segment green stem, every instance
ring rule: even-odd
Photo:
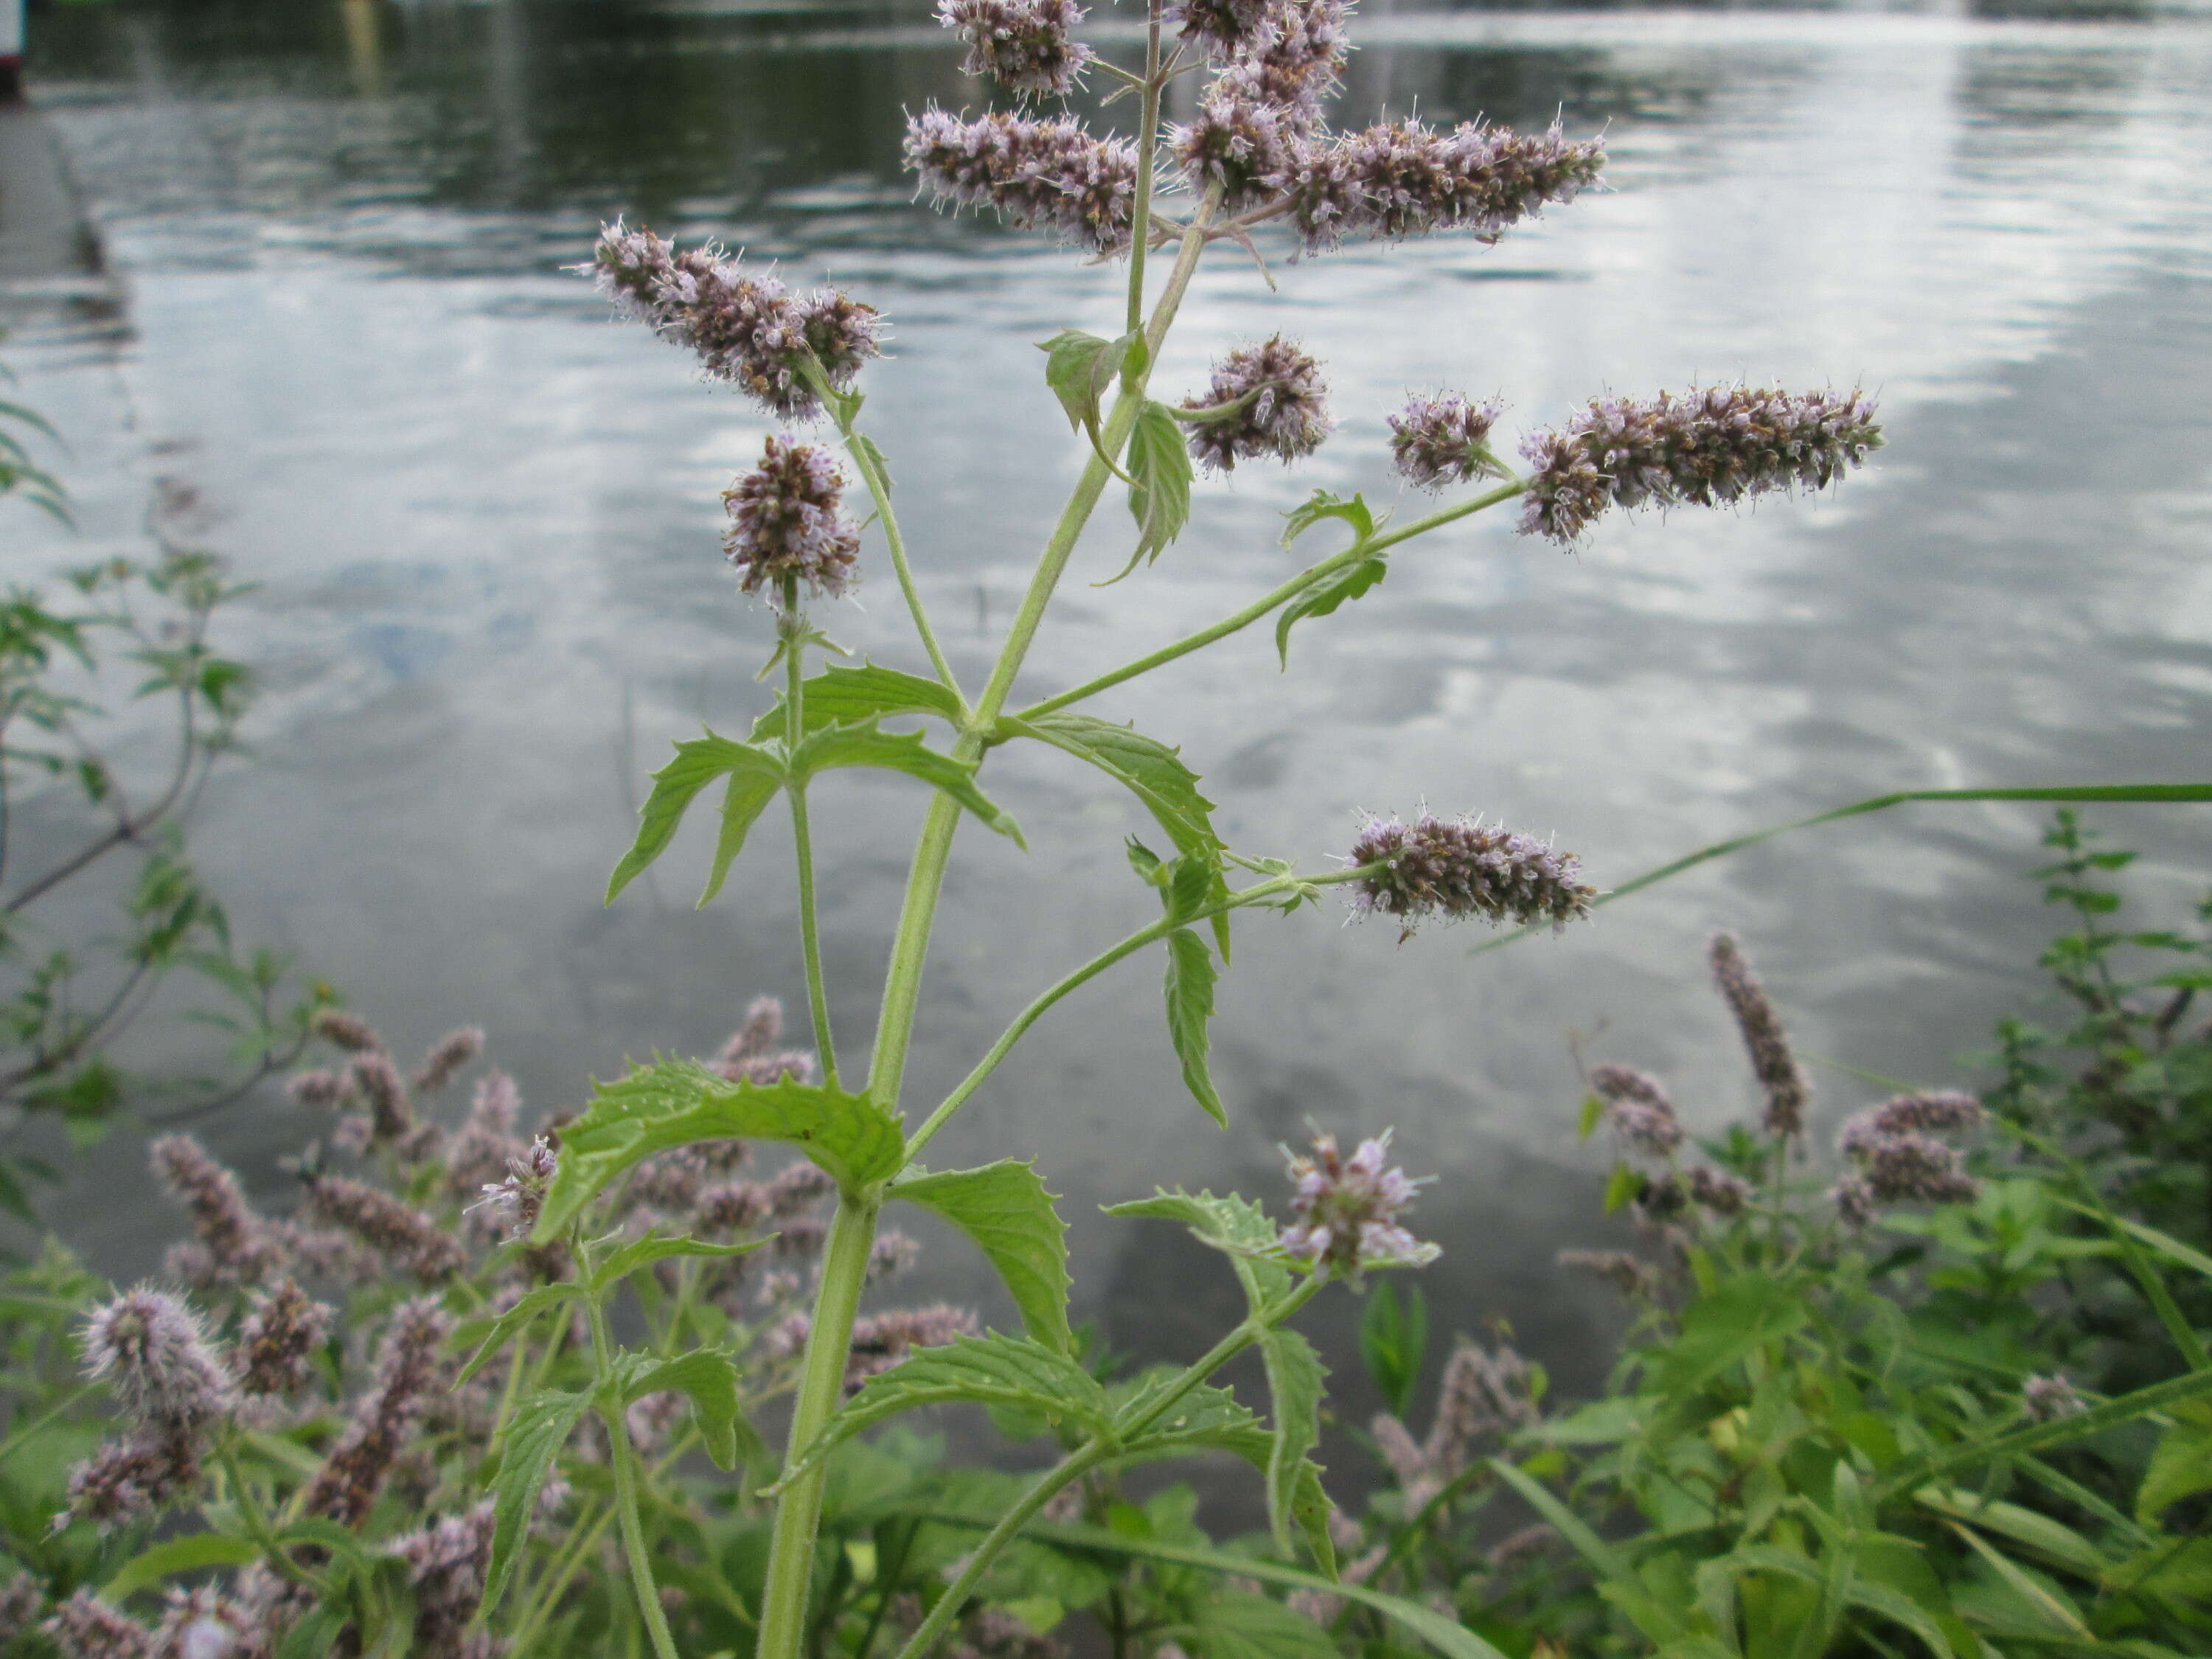
[[[586,1556],[598,1546],[615,1516],[612,1507],[601,1510],[588,1524],[576,1531],[569,1546],[538,1589],[508,1639],[510,1650],[516,1654],[526,1653],[528,1646],[579,1571]]]
[[[1142,326],[1145,275],[1162,85],[1160,75],[1161,6],[1158,0],[1152,0],[1148,7],[1148,35],[1138,136],[1138,173],[1133,204],[1126,330],[1133,334]],[[1124,372],[1124,389],[1134,388],[1139,376]]]
[[[1480,496],[1413,521],[1399,531],[1358,543],[1306,568],[1243,609],[1206,628],[1065,692],[1023,709],[1016,719],[1032,720],[1063,708],[1206,647],[1254,623],[1328,576],[1379,551],[1520,495],[1527,489],[1525,482],[1516,480]]]
[[[883,471],[875,446],[856,429],[849,416],[841,414],[840,425],[850,453],[872,499],[897,578],[918,635],[940,680],[959,701],[964,714],[966,704],[951,668],[933,633],[910,567],[903,538],[892,507],[890,480]]]
[[[810,1011],[824,1086],[837,1089],[839,1078],[821,960],[817,895],[805,779],[794,777],[786,789],[793,824],[799,894],[799,918]],[[805,617],[799,606],[797,576],[787,575],[782,581],[783,614],[779,625],[784,639],[787,674],[785,729],[788,744],[794,750],[804,737],[804,646],[806,636]]]
[[[617,1395],[601,1398],[599,1409],[608,1430],[616,1502],[628,1564],[641,1618],[659,1659],[678,1659],[653,1575],[650,1554],[641,1519],[635,1457],[623,1407]],[[586,1304],[599,1388],[606,1389],[614,1379],[614,1355],[603,1308],[596,1297],[589,1297]],[[581,1275],[588,1279],[589,1264],[580,1233],[573,1244]]]
[[[293,1559],[278,1539],[266,1514],[238,1466],[234,1453],[227,1447],[219,1455],[219,1462],[225,1473],[236,1510],[250,1539],[261,1549],[267,1563],[280,1577],[326,1595],[329,1587],[320,1576]]]

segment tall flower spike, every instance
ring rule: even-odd
[[[1450,920],[1475,917],[1495,923],[1510,921],[1527,927],[1549,921],[1558,932],[1570,921],[1586,917],[1597,890],[1581,883],[1579,860],[1525,835],[1481,826],[1479,819],[1441,820],[1425,813],[1409,827],[1395,818],[1370,820],[1346,856],[1352,867],[1379,866],[1354,884],[1356,912],[1387,915],[1402,921],[1401,939],[1422,917],[1440,915]]]
[[[255,1297],[237,1334],[232,1365],[242,1393],[264,1397],[286,1397],[303,1389],[312,1374],[314,1355],[324,1346],[333,1310],[313,1299],[293,1280],[286,1278],[272,1291]]]
[[[799,302],[773,276],[745,275],[735,259],[713,242],[684,252],[647,229],[631,230],[619,220],[604,228],[590,270],[602,290],[624,311],[647,322],[661,337],[695,351],[708,377],[735,385],[783,418],[809,419],[820,412],[819,398],[800,370],[804,355],[813,349],[830,385],[843,391],[866,360],[880,355],[880,319],[875,310],[827,289]]]
[[[1073,90],[1085,68],[1096,55],[1089,46],[1070,40],[1070,32],[1087,14],[1074,0],[939,0],[936,15],[944,27],[957,29],[969,48],[962,70],[970,76],[992,78],[1014,93],[1041,97],[1064,94]]]
[[[1674,1110],[1661,1084],[1650,1074],[1619,1066],[1602,1065],[1592,1068],[1589,1077],[1591,1088],[1607,1105],[1607,1119],[1614,1131],[1635,1150],[1658,1159],[1670,1157],[1680,1146],[1685,1135]]]
[[[933,106],[909,119],[903,160],[937,202],[977,208],[989,206],[1016,228],[1045,228],[1095,252],[1116,252],[1127,246],[1132,233],[1138,163],[1135,147],[1126,140],[1096,138],[1077,123],[991,112],[969,123]]]
[[[1504,470],[1488,449],[1488,436],[1503,410],[1500,401],[1474,404],[1457,394],[1446,392],[1433,398],[1413,397],[1401,412],[1389,416],[1394,464],[1399,473],[1417,488],[1435,490],[1485,476],[1501,475]]]
[[[168,1190],[188,1211],[199,1249],[191,1259],[198,1270],[189,1276],[198,1285],[232,1286],[257,1285],[283,1267],[286,1254],[264,1220],[248,1206],[234,1175],[214,1158],[197,1139],[185,1133],[158,1137],[149,1147],[151,1164]]]
[[[376,1376],[302,1498],[304,1511],[352,1527],[367,1517],[396,1459],[409,1440],[442,1372],[437,1356],[452,1323],[434,1301],[427,1298],[400,1305],[380,1346]]]
[[[1766,1098],[1762,1124],[1768,1134],[1784,1140],[1802,1133],[1811,1091],[1809,1082],[1796,1060],[1778,1015],[1748,963],[1735,935],[1723,932],[1714,934],[1709,947],[1709,959],[1715,982],[1735,1015],[1749,1060]]]
[[[1224,410],[1192,424],[1187,443],[1195,461],[1224,473],[1233,470],[1237,460],[1273,456],[1287,463],[1315,452],[1327,434],[1326,391],[1313,357],[1278,334],[1258,346],[1234,349],[1215,364],[1206,398],[1185,399],[1183,409]]]
[[[1409,119],[1306,145],[1291,185],[1291,216],[1308,252],[1323,252],[1349,240],[1395,240],[1457,229],[1469,230],[1482,243],[1496,242],[1510,227],[1550,204],[1567,202],[1595,181],[1606,160],[1601,143],[1567,142],[1559,126],[1533,136],[1468,122],[1445,134]]]
[[[410,1273],[426,1286],[438,1282],[465,1266],[466,1254],[458,1241],[442,1231],[430,1216],[380,1189],[345,1176],[319,1173],[309,1181],[307,1208],[319,1218],[353,1234],[393,1265]]]
[[[1776,388],[1698,388],[1680,397],[1662,392],[1649,402],[1610,398],[1594,401],[1559,431],[1534,434],[1521,447],[1533,470],[1519,530],[1571,545],[1606,507],[1714,506],[1795,488],[1824,489],[1883,443],[1873,403],[1858,392],[1790,393]]]
[[[796,577],[817,594],[840,595],[855,585],[860,534],[840,515],[843,477],[830,451],[819,446],[770,435],[760,465],[738,480],[722,496],[733,526],[724,537],[725,553],[742,574],[742,587],[748,592],[777,594],[784,577]]]
[[[1293,1224],[1282,1231],[1278,1244],[1284,1255],[1355,1280],[1368,1267],[1423,1266],[1437,1256],[1438,1246],[1417,1241],[1401,1224],[1401,1214],[1411,1206],[1419,1184],[1396,1167],[1385,1167],[1391,1132],[1362,1141],[1349,1158],[1344,1158],[1333,1134],[1318,1133],[1303,1155],[1283,1148],[1293,1188]]]
[[[437,1093],[450,1083],[455,1075],[482,1052],[486,1035],[481,1028],[467,1027],[455,1030],[436,1042],[426,1054],[422,1064],[411,1080],[411,1087],[420,1094]]]
[[[82,1340],[87,1374],[106,1382],[134,1416],[147,1424],[180,1430],[195,1429],[218,1420],[232,1408],[229,1376],[204,1335],[198,1316],[179,1297],[149,1285],[141,1285],[95,1309],[87,1320]]]

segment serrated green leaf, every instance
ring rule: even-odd
[[[598,1085],[592,1104],[580,1117],[563,1127],[558,1164],[533,1237],[540,1243],[556,1237],[581,1206],[626,1170],[654,1153],[704,1140],[734,1139],[774,1139],[795,1145],[847,1189],[857,1188],[896,1171],[904,1158],[904,1139],[898,1121],[866,1097],[783,1078],[768,1085],[728,1081],[691,1060],[659,1060],[611,1084]]]
[[[806,734],[833,726],[864,723],[871,719],[904,714],[932,715],[957,724],[961,712],[957,696],[940,682],[870,663],[853,666],[832,665],[805,681],[803,687],[804,720]],[[775,707],[756,720],[749,737],[755,744],[781,742],[786,736],[787,707],[780,696]]]
[[[751,745],[720,737],[709,731],[704,738],[676,743],[676,757],[653,775],[653,787],[641,811],[640,834],[612,872],[606,895],[607,903],[665,851],[691,802],[708,784],[726,774],[732,779],[721,838],[715,854],[715,872],[706,896],[711,896],[743,841],[745,830],[784,781],[783,765],[774,755]]]
[[[994,1333],[981,1337],[963,1337],[947,1346],[915,1350],[901,1364],[868,1380],[831,1419],[822,1433],[783,1474],[785,1482],[820,1459],[836,1445],[890,1418],[924,1406],[966,1402],[1036,1414],[1053,1423],[1066,1422],[1091,1431],[1109,1428],[1110,1416],[1101,1385],[1070,1358],[1040,1343]]]
[[[1126,468],[1133,483],[1129,493],[1130,508],[1139,532],[1136,548],[1122,575],[1139,562],[1152,560],[1178,537],[1188,520],[1194,469],[1180,427],[1164,406],[1149,399],[1140,408],[1128,442]]]
[[[1018,824],[974,785],[974,765],[927,747],[921,733],[884,733],[871,720],[854,724],[842,724],[810,732],[792,751],[789,763],[792,777],[804,779],[826,769],[849,767],[881,768],[906,773],[946,793],[991,829],[1026,848]]]
[[[1275,636],[1281,666],[1287,668],[1287,641],[1293,625],[1303,620],[1332,614],[1345,604],[1362,597],[1382,582],[1389,571],[1386,559],[1371,557],[1354,562],[1311,586],[1290,602],[1278,618]]]
[[[465,1382],[539,1315],[557,1305],[586,1298],[586,1291],[574,1282],[559,1281],[534,1287],[524,1294],[514,1305],[493,1321],[489,1329],[473,1354],[455,1379],[457,1383]]]
[[[1053,1197],[1031,1163],[1006,1159],[975,1169],[902,1176],[888,1188],[888,1195],[927,1207],[962,1231],[986,1254],[1012,1297],[1031,1340],[1067,1355],[1075,1346],[1067,1316],[1069,1286],[1064,1223],[1055,1212]]]
[[[1326,1626],[1281,1603],[1245,1592],[1224,1591],[1207,1597],[1200,1605],[1197,1621],[1187,1640],[1199,1659],[1335,1659],[1336,1647]]]
[[[1260,1312],[1281,1297],[1290,1286],[1291,1273],[1274,1252],[1279,1231],[1261,1207],[1233,1194],[1218,1196],[1206,1190],[1195,1194],[1179,1189],[1158,1189],[1152,1197],[1103,1206],[1103,1213],[1118,1218],[1166,1219],[1182,1223],[1203,1243],[1227,1254],[1254,1312]]]
[[[1352,527],[1355,546],[1372,538],[1378,522],[1359,493],[1346,500],[1325,489],[1318,489],[1306,501],[1285,514],[1286,526],[1279,542],[1286,549],[1305,531],[1329,518],[1342,520]]]
[[[494,1531],[483,1598],[487,1609],[495,1606],[514,1569],[520,1545],[526,1537],[543,1486],[554,1460],[592,1401],[589,1394],[549,1391],[528,1396],[518,1405],[502,1443],[500,1466],[492,1480]]]
[[[251,1540],[208,1531],[170,1539],[153,1545],[129,1560],[101,1588],[102,1596],[118,1604],[130,1595],[174,1575],[218,1567],[240,1567],[259,1559],[262,1548]]]
[[[1047,381],[1070,420],[1072,429],[1085,431],[1095,449],[1111,465],[1111,458],[1105,455],[1100,425],[1104,398],[1126,366],[1141,374],[1146,349],[1142,333],[1132,331],[1110,341],[1076,330],[1065,330],[1038,346],[1048,355]]]
[[[624,1404],[656,1393],[677,1391],[690,1398],[705,1447],[716,1466],[726,1471],[736,1466],[738,1448],[738,1422],[742,1413],[738,1392],[738,1372],[728,1355],[702,1349],[654,1364],[625,1380]]]
[[[1181,1063],[1182,1077],[1193,1097],[1224,1130],[1228,1127],[1226,1114],[1212,1080],[1207,1062],[1210,1043],[1209,1023],[1214,1010],[1213,989],[1218,975],[1206,942],[1188,928],[1179,928],[1168,936],[1169,960],[1164,982],[1167,1017],[1171,1042]]]
[[[1680,1316],[1678,1334],[1654,1368],[1653,1382],[1661,1393],[1680,1400],[1769,1343],[1779,1341],[1802,1327],[1811,1316],[1802,1299],[1780,1280],[1759,1273],[1742,1273],[1728,1278],[1712,1292],[1689,1304]]]
[[[1273,1432],[1267,1478],[1270,1526],[1279,1547],[1287,1553],[1293,1552],[1293,1511],[1304,1468],[1311,1467],[1309,1455],[1319,1443],[1319,1413],[1324,1390],[1325,1370],[1311,1345],[1297,1332],[1278,1327],[1266,1331],[1260,1342],[1270,1392]]]
[[[1211,817],[1216,805],[1199,792],[1200,777],[1181,760],[1181,751],[1124,726],[1083,714],[1054,712],[1030,720],[1004,720],[1001,727],[1042,740],[1102,769],[1131,791],[1157,821],[1180,856],[1207,860],[1212,872],[1206,902],[1218,902],[1230,896],[1222,860],[1226,846],[1215,831]],[[1229,919],[1225,913],[1214,919],[1215,937],[1224,963],[1230,960]]]
[[[594,1295],[601,1293],[643,1267],[663,1260],[678,1257],[726,1258],[747,1254],[771,1242],[767,1238],[728,1244],[712,1243],[684,1237],[659,1237],[650,1234],[618,1249],[592,1273],[590,1289]]]

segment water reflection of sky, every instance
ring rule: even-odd
[[[837,277],[896,319],[898,355],[870,383],[916,560],[962,675],[975,683],[1078,461],[1030,344],[1062,325],[1110,328],[1115,280],[1030,242],[909,207],[896,111],[965,95],[944,46],[908,14],[714,15],[682,6],[356,4],[56,13],[43,96],[129,290],[119,325],[24,296],[13,303],[27,386],[76,433],[92,544],[125,540],[146,476],[184,471],[222,514],[213,536],[259,582],[240,642],[268,673],[258,764],[212,801],[199,841],[246,928],[295,943],[408,1042],[471,1018],[548,1105],[631,1051],[708,1045],[752,990],[797,987],[780,833],[765,826],[725,902],[694,916],[695,842],[611,912],[595,902],[644,770],[703,716],[729,730],[764,703],[750,675],[768,632],[715,561],[716,494],[766,428],[560,272],[615,210]],[[1298,637],[1285,675],[1262,632],[1107,698],[1097,710],[1186,744],[1239,848],[1320,861],[1348,842],[1357,809],[1480,808],[1561,838],[1613,880],[1708,840],[1891,787],[2203,775],[2212,611],[2206,568],[2212,28],[2195,21],[1996,21],[1936,15],[1419,12],[1370,7],[1346,102],[1356,119],[1380,108],[1607,131],[1613,186],[1487,250],[1447,241],[1276,266],[1279,295],[1226,254],[1200,276],[1159,384],[1191,387],[1220,341],[1291,330],[1327,362],[1340,432],[1297,474],[1239,473],[1154,571],[1103,591],[1072,582],[1024,683],[1041,695],[1212,618],[1288,573],[1276,515],[1316,484],[1400,501],[1380,462],[1385,412],[1413,386],[1502,392],[1524,427],[1595,394],[1742,375],[1879,388],[1893,447],[1836,501],[1608,526],[1571,559],[1486,520],[1405,554],[1384,589]],[[1430,1288],[1462,1326],[1503,1311],[1558,1361],[1602,1305],[1552,1287],[1551,1250],[1585,1234],[1589,1160],[1571,1148],[1572,1027],[1607,1054],[1665,1071],[1700,1124],[1741,1110],[1748,1088],[1697,965],[1710,927],[1741,927],[1810,1050],[1929,1081],[2032,989],[2033,809],[1894,815],[1782,842],[1623,904],[1576,936],[1468,962],[1469,937],[1261,920],[1246,927],[1215,1036],[1237,1128],[1218,1138],[1180,1095],[1147,968],[1085,993],[1051,1018],[943,1139],[945,1159],[1038,1153],[1069,1199],[1087,1302],[1130,1347],[1174,1343],[1189,1261],[1091,1209],[1158,1179],[1270,1185],[1273,1145],[1312,1117],[1350,1129],[1395,1122],[1449,1254]],[[963,841],[912,1082],[916,1098],[954,1082],[1030,987],[1141,919],[1148,899],[1121,869],[1129,803],[1051,757],[1002,750],[991,770],[1036,851]],[[897,786],[859,781],[825,793],[828,954],[846,1043],[864,1036],[917,801]],[[2200,818],[2112,813],[2159,852],[2144,884],[2166,900],[2208,865]],[[893,586],[881,571],[833,631],[883,660],[909,662]],[[266,1115],[218,1132],[265,1176],[281,1137]],[[1119,564],[1123,521],[1109,505],[1078,566],[1090,578]]]

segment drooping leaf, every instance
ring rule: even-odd
[[[1148,399],[1139,410],[1128,442],[1126,467],[1133,483],[1129,495],[1131,511],[1138,526],[1138,542],[1124,575],[1138,563],[1152,560],[1178,537],[1188,520],[1194,469],[1181,428],[1164,406]]]
[[[556,1171],[533,1236],[541,1243],[556,1237],[579,1209],[623,1171],[656,1152],[704,1140],[734,1139],[773,1139],[793,1144],[848,1190],[892,1174],[904,1159],[904,1138],[898,1121],[866,1097],[783,1078],[768,1085],[728,1081],[694,1061],[662,1060],[598,1089],[584,1115],[564,1127]]]
[[[1081,714],[1057,711],[1025,721],[1006,719],[1000,726],[1044,741],[1100,769],[1130,790],[1159,824],[1179,855],[1206,860],[1213,872],[1206,902],[1211,904],[1230,896],[1222,859],[1226,846],[1214,830],[1211,817],[1215,804],[1200,793],[1198,775],[1182,761],[1180,751],[1126,726]],[[1225,913],[1214,919],[1215,936],[1225,963],[1229,959],[1229,919]]]
[[[174,1575],[214,1568],[242,1566],[260,1558],[261,1547],[251,1540],[216,1532],[202,1532],[169,1539],[155,1543],[131,1559],[101,1588],[102,1595],[118,1604],[131,1595]]]
[[[888,1190],[888,1196],[921,1205],[961,1230],[986,1254],[1012,1297],[1031,1340],[1066,1355],[1075,1349],[1067,1316],[1069,1286],[1064,1223],[1056,1212],[1052,1195],[1031,1164],[1006,1158],[975,1169],[902,1176]]]
[[[961,712],[955,695],[940,682],[869,663],[854,666],[831,665],[803,684],[804,724],[807,734],[832,726],[863,723],[872,719],[902,714],[933,715],[957,723]],[[787,708],[781,696],[775,707],[756,720],[749,737],[754,744],[780,742],[786,735]]]
[[[611,874],[606,896],[608,902],[665,851],[691,802],[706,786],[726,774],[733,778],[709,896],[743,842],[744,830],[784,781],[782,763],[768,751],[708,732],[704,738],[676,743],[676,757],[653,775],[653,787],[641,812],[641,825],[635,842]],[[742,811],[750,803],[750,816]]]
[[[1310,1455],[1319,1442],[1319,1412],[1323,1395],[1325,1370],[1310,1342],[1297,1332],[1279,1327],[1267,1330],[1260,1344],[1270,1392],[1273,1426],[1273,1444],[1266,1474],[1270,1526],[1279,1547],[1287,1553],[1293,1550],[1294,1510],[1305,1469],[1311,1467]]]
[[[738,1425],[741,1414],[736,1366],[726,1354],[708,1350],[698,1350],[654,1364],[626,1378],[623,1394],[625,1405],[654,1393],[678,1391],[690,1397],[706,1449],[716,1466],[726,1471],[735,1467],[738,1453]]]
[[[1378,556],[1358,559],[1310,586],[1286,605],[1277,620],[1275,636],[1279,661],[1286,669],[1288,639],[1291,629],[1299,621],[1331,615],[1346,603],[1358,599],[1382,583],[1388,573],[1388,562]]]
[[[1346,500],[1325,489],[1318,489],[1306,501],[1285,514],[1286,525],[1279,544],[1288,549],[1302,533],[1317,524],[1332,518],[1343,520],[1352,527],[1354,547],[1369,540],[1378,527],[1378,521],[1359,493]]]
[[[1182,1066],[1182,1079],[1194,1098],[1222,1128],[1227,1128],[1227,1115],[1212,1080],[1207,1062],[1210,1048],[1209,1023],[1214,1011],[1213,989],[1218,975],[1206,942],[1188,928],[1179,928],[1168,936],[1169,960],[1164,982],[1167,1017],[1171,1041]]]
[[[495,1607],[513,1570],[552,1462],[592,1401],[587,1392],[545,1391],[526,1397],[518,1405],[502,1443],[499,1469],[493,1479],[494,1531],[483,1603]]]
[[[1087,433],[1094,448],[1103,453],[1100,424],[1104,398],[1127,364],[1142,371],[1146,350],[1142,333],[1130,332],[1110,341],[1077,330],[1064,330],[1038,347],[1047,354],[1047,381],[1068,417],[1072,428]]]
[[[842,1442],[907,1410],[931,1405],[972,1403],[1033,1414],[1053,1423],[1067,1422],[1092,1431],[1109,1426],[1106,1398],[1099,1383],[1071,1358],[1043,1344],[994,1333],[980,1338],[966,1336],[943,1346],[917,1349],[897,1365],[868,1380],[831,1419],[821,1434],[784,1473],[786,1480],[817,1461]]]
[[[573,1282],[559,1281],[534,1287],[494,1320],[477,1350],[456,1377],[457,1383],[466,1382],[539,1315],[556,1305],[583,1299],[586,1292]]]
[[[846,767],[882,768],[903,772],[948,794],[989,828],[1025,847],[1018,825],[974,785],[974,765],[927,747],[921,733],[890,733],[880,731],[872,720],[828,727],[810,732],[791,753],[790,768],[792,777],[803,779],[823,770]]]
[[[605,1291],[641,1268],[660,1261],[679,1257],[726,1258],[747,1254],[770,1242],[767,1238],[721,1245],[684,1237],[661,1237],[649,1233],[646,1237],[631,1242],[616,1250],[592,1273],[590,1289],[594,1295]]]

